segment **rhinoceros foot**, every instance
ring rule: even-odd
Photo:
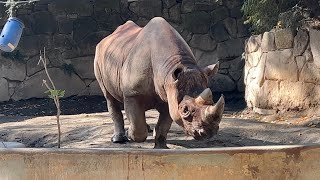
[[[159,137],[155,137],[155,144],[154,149],[169,149],[166,142],[166,138],[164,136],[160,135]]]
[[[159,145],[155,145],[154,148],[155,149],[171,149],[165,144],[157,144]]]
[[[129,141],[129,140],[125,134],[116,134],[111,137],[111,141],[114,143],[121,143],[119,144],[124,143],[125,143]]]

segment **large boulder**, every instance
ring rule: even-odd
[[[60,20],[58,24],[59,33],[64,34],[71,34],[73,30],[73,20],[71,19],[62,19],[64,20]]]
[[[165,0],[163,1],[165,6],[165,7],[170,8],[178,3],[177,2],[176,0]]]
[[[301,30],[297,32],[297,34],[294,39],[294,48],[293,52],[294,56],[298,56],[303,54],[307,47],[309,40],[309,36],[307,32],[303,30]]]
[[[32,27],[34,32],[38,34],[52,34],[58,31],[58,23],[55,19],[53,15],[49,12],[45,11],[39,11],[41,12],[36,12],[32,14],[33,20]]]
[[[215,92],[231,92],[235,90],[236,89],[236,85],[235,83],[229,76],[221,74],[216,74],[214,77],[209,80],[209,87]]]
[[[245,87],[246,89],[244,81],[244,72],[242,72],[241,76],[237,83],[237,90],[240,92],[245,92]]]
[[[53,49],[54,45],[53,44],[53,39],[51,35],[41,34],[39,34],[37,35],[23,36],[20,41],[19,44],[19,45],[16,50],[20,50],[19,51],[23,56],[30,57],[34,56],[39,54],[40,50],[43,50],[44,46],[47,50],[52,49]]]
[[[0,78],[2,78],[2,77],[10,80],[23,81],[26,77],[26,67],[22,60],[13,60],[0,56]]]
[[[55,0],[48,4],[48,9],[52,14],[57,15],[65,13],[73,14],[77,14],[81,16],[88,16],[92,15],[93,11],[93,5],[92,0],[77,0],[77,3],[75,3],[71,1],[59,0]],[[110,3],[107,2],[113,2],[111,1],[106,1],[104,0],[103,3],[99,3],[101,2],[101,0],[97,0],[94,2],[98,5],[94,7],[100,8],[103,4],[106,8],[108,3],[109,6],[113,5]],[[113,3],[113,4],[117,4],[118,3]]]
[[[71,64],[73,67],[77,75],[79,75],[81,79],[95,79],[94,70],[94,65],[93,60],[94,62],[94,57],[92,56],[88,56],[86,57],[82,57],[71,59],[70,60]]]
[[[281,97],[279,90],[279,85],[278,81],[268,80],[266,81],[265,81],[263,85],[257,89],[257,95],[255,96],[256,100],[255,98],[256,107],[257,107],[265,109],[271,109],[279,104],[279,101]],[[268,98],[266,98],[266,94],[268,94]]]
[[[26,71],[27,69],[27,76],[31,76],[40,71],[44,69],[44,67],[41,61],[39,64],[39,61],[40,57],[38,56],[34,56],[34,57],[28,60],[26,64],[27,68]],[[46,64],[48,65],[50,62],[48,58],[47,59]]]
[[[208,32],[209,30],[211,19],[210,14],[203,11],[195,11],[195,12],[184,14],[182,16],[182,21],[183,27],[190,31],[191,32],[195,33],[204,34]]]
[[[180,5],[178,4],[170,8],[168,12],[169,14],[169,19],[174,22],[180,23],[181,22],[181,18]]]
[[[97,81],[93,81],[89,86],[88,89],[89,87],[89,95],[98,95],[102,96],[103,94],[101,89]]]
[[[210,29],[210,33],[213,39],[214,39],[218,42],[220,42],[228,40],[230,38],[227,30],[225,26],[222,22],[217,22],[219,23],[213,24],[211,25]]]
[[[283,29],[277,30],[275,32],[275,42],[277,49],[286,49],[291,48],[293,47],[294,35],[292,30],[288,28],[287,29]]]
[[[42,84],[44,79],[46,80],[49,85],[50,83],[46,75],[45,71],[42,71],[32,76],[21,83],[15,88],[15,92],[12,97],[13,100],[17,100],[33,98],[42,98],[47,97],[47,94],[43,93],[48,89],[43,85]],[[58,68],[52,68],[48,70],[48,71],[57,89],[65,90],[65,96],[63,97],[69,97],[74,95],[78,95],[86,87],[84,82],[76,75],[72,72],[70,75],[66,73],[62,70]]]
[[[217,49],[218,57],[222,59],[225,59],[237,57],[241,55],[244,51],[244,42],[240,39],[230,39],[230,40],[222,42],[218,44]]]
[[[285,49],[287,50],[279,51],[271,51],[267,53],[267,59],[266,64],[265,75],[267,79],[276,80],[286,80],[294,82],[298,81],[298,68],[293,56],[292,49]]]
[[[313,64],[315,63],[305,63],[305,64],[302,69],[299,78],[299,80],[304,82],[318,84],[320,83],[320,72],[318,68]]]
[[[190,13],[194,11],[195,7],[195,0],[183,0],[181,5],[181,9],[182,13]]]
[[[104,38],[110,34],[110,32],[106,31],[97,31],[99,32],[94,32],[89,34],[82,40],[80,42],[78,46],[81,50],[79,53],[80,53],[80,56],[94,55],[95,53],[95,48],[98,43]]]
[[[162,1],[154,0],[138,0],[140,1],[135,1],[130,3],[129,9],[134,13],[140,17],[142,17],[150,19],[157,16],[162,16]]]
[[[218,62],[218,55],[216,51],[212,51],[214,52],[203,52],[199,58],[198,59],[197,63],[200,67],[204,67],[212,64]]]
[[[264,52],[261,57],[261,59],[256,68],[252,68],[253,71],[249,72],[252,74],[250,74],[253,79],[254,77],[257,82],[257,86],[258,84],[260,88],[261,87],[267,78],[265,74],[266,68],[266,62],[268,61],[267,56],[266,52],[265,54]]]
[[[295,110],[303,109],[307,109],[310,104],[308,103],[313,101],[307,98],[310,98],[309,94],[310,95],[314,95],[311,93],[314,88],[314,85],[310,83],[299,82],[281,81],[280,80],[279,91],[279,95],[281,104],[284,108],[285,109],[297,109]],[[312,97],[319,99],[319,95],[318,97]]]
[[[243,19],[239,18],[241,19],[237,19],[237,36],[238,38],[247,37],[250,35],[249,28],[250,28],[249,25],[244,23]]]
[[[319,49],[320,45],[320,31],[311,29],[309,33],[310,37],[310,46],[313,57],[314,62],[317,67],[320,68],[320,47]]]
[[[0,78],[0,102],[3,101],[8,101],[10,98],[8,89],[9,89],[7,80],[3,78]]]
[[[262,35],[254,35],[252,36],[248,39],[246,43],[246,47],[245,49],[246,53],[250,53],[255,52],[261,47]]]
[[[226,18],[223,22],[227,31],[231,37],[232,36],[234,38],[238,37],[237,36],[237,23],[236,19],[232,18]]]
[[[93,18],[89,17],[81,17],[83,18],[78,18],[78,19],[74,21],[73,28],[74,26],[73,38],[76,42],[80,42],[83,39],[88,35],[93,32],[97,31],[98,29],[97,23],[96,22]]]
[[[249,66],[253,66],[255,67],[259,64],[261,57],[263,53],[262,52],[260,48],[258,51],[247,54],[247,62],[251,65]]]
[[[274,33],[270,32],[265,32],[263,35],[261,44],[261,48],[263,52],[273,51],[276,50],[275,42],[275,38]]]
[[[214,23],[218,22],[227,18],[228,16],[229,18],[229,12],[227,8],[223,7],[222,7],[220,8],[219,8],[211,12],[211,16],[213,20]]]
[[[196,34],[194,35],[193,35],[191,40],[189,44],[190,44],[191,47],[200,49],[206,51],[211,51],[215,49],[217,45],[215,41],[215,40],[212,39],[209,34],[202,35],[200,34]]]
[[[194,10],[199,11],[211,11],[219,7],[219,3],[217,1],[207,0],[195,0],[194,6]]]
[[[296,59],[295,60],[297,64],[298,70],[299,75],[300,73],[301,72],[303,67],[306,63],[306,57],[304,56],[298,56],[294,58]]]

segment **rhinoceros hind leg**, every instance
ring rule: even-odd
[[[123,115],[121,111],[121,103],[117,101],[117,100],[110,96],[107,97],[107,102],[108,110],[110,114],[114,124],[114,133],[111,139],[112,142],[115,143],[124,143],[128,141],[128,139],[125,135],[124,122]]]
[[[167,144],[167,133],[168,133],[171,126],[173,120],[172,119],[169,114],[169,111],[167,105],[162,105],[158,110],[160,114],[157,124],[155,128],[154,136],[155,140],[155,144],[154,148],[157,149],[168,149]]]

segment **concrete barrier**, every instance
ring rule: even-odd
[[[0,149],[0,180],[80,180],[84,179],[95,180],[123,180],[121,179],[139,180],[143,179],[150,180],[156,179],[175,180],[194,180],[209,179],[213,180],[232,179],[242,180],[255,179],[264,179],[268,180],[275,179],[284,180],[301,179],[305,180],[316,179],[320,179],[320,145],[313,145],[309,146],[284,146],[225,148],[201,149],[173,150],[121,149],[29,149],[25,148],[9,149]]]

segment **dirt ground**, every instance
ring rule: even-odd
[[[196,141],[189,137],[185,136],[181,128],[174,122],[168,135],[168,146],[175,149],[184,148],[228,147],[243,146],[277,145],[292,144],[303,144],[320,143],[319,117],[297,117],[285,118],[277,115],[265,116],[259,116],[254,114],[247,110],[237,111],[226,110],[220,128],[218,135],[206,141]],[[64,115],[61,117],[62,135],[62,148],[104,148],[123,147],[146,148],[153,148],[153,138],[151,132],[145,143],[137,143],[115,144],[111,143],[110,140],[113,130],[112,122],[109,115],[105,110],[105,103],[103,99],[99,98],[88,98],[84,97],[64,100],[63,103],[65,114],[69,114],[78,113],[75,115]],[[57,146],[57,129],[55,116],[42,116],[48,114],[54,114],[54,106],[51,106],[49,100],[29,100],[27,101],[0,103],[0,141],[12,141],[21,142],[29,147],[39,147],[49,148]],[[153,128],[157,122],[158,112],[150,110],[146,113],[147,123]],[[128,122],[126,119],[126,129],[128,126]],[[87,113],[80,113],[83,111]]]

